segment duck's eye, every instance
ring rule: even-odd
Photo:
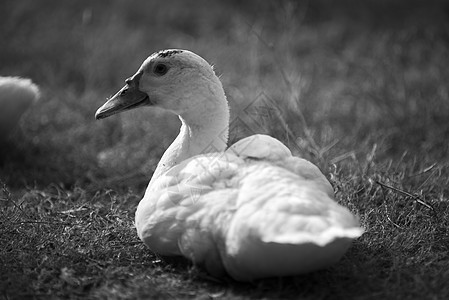
[[[168,70],[168,69],[167,65],[160,63],[156,65],[155,65],[154,69],[154,73],[161,76],[166,74]]]

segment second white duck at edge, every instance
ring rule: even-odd
[[[163,155],[156,169],[136,212],[135,223],[139,237],[152,250],[162,255],[175,255],[184,256],[201,266],[214,276],[221,276],[227,273],[236,280],[245,281],[268,277],[296,275],[328,267],[338,261],[348,249],[352,241],[363,233],[358,220],[349,210],[335,202],[332,186],[316,166],[306,160],[293,156],[288,148],[279,141],[266,135],[256,135],[243,139],[227,149],[229,109],[222,85],[212,68],[203,58],[187,50],[165,50],[153,54],[145,60],[134,76],[125,81],[125,86],[96,111],[96,118],[101,119],[126,110],[144,107],[158,107],[177,114],[181,122],[180,133]]]

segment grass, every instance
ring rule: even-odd
[[[114,299],[181,298],[210,299],[300,298],[306,299],[449,299],[449,231],[448,184],[449,94],[446,80],[449,76],[448,8],[443,2],[366,1],[362,4],[355,1],[265,2],[171,1],[167,3],[136,1],[12,1],[0,3],[0,36],[3,42],[0,52],[0,74],[30,77],[41,86],[43,97],[23,118],[20,128],[0,150],[0,295],[3,299],[66,298]],[[256,103],[271,104],[277,113],[258,123],[251,115],[243,114],[244,131],[232,133],[235,140],[243,133],[269,132],[318,165],[334,184],[337,200],[359,216],[366,231],[339,263],[329,269],[297,277],[261,280],[253,283],[215,282],[208,280],[202,272],[183,260],[162,258],[152,253],[138,240],[133,225],[134,211],[158,159],[177,133],[176,118],[158,112],[134,111],[99,122],[93,120],[94,112],[152,52],[164,48],[186,48],[195,51],[213,63],[223,82],[230,102],[233,116],[241,116],[241,109]]]

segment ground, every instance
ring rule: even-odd
[[[449,6],[441,1],[331,1],[164,1],[17,1],[7,0],[0,3],[0,74],[29,77],[42,88],[42,98],[24,116],[19,127],[0,148],[0,297],[6,299],[63,298],[124,299],[172,298],[219,299],[297,298],[306,299],[449,299],[449,210],[448,206],[449,74]],[[337,201],[358,215],[366,231],[339,263],[328,269],[297,277],[261,280],[252,283],[216,282],[184,260],[157,257],[138,240],[133,224],[134,211],[159,158],[176,134],[179,124],[174,116],[146,110],[129,112],[100,121],[94,121],[94,113],[107,97],[118,91],[150,53],[164,48],[184,48],[196,52],[213,64],[223,83],[231,106],[233,140],[252,133],[266,132],[282,140],[298,155],[302,155],[318,165],[334,186]]]

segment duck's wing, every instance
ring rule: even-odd
[[[237,202],[238,209],[234,215],[226,237],[228,254],[232,259],[225,260],[226,269],[235,277],[245,280],[262,277],[291,275],[308,272],[329,266],[339,260],[349,247],[353,239],[358,237],[364,232],[359,226],[358,219],[347,209],[335,202],[331,190],[330,184],[315,174],[314,168],[310,168],[308,172],[302,172],[304,176],[296,174],[287,169],[271,165],[267,166],[259,162],[249,166],[245,170],[248,175],[243,174]],[[291,160],[289,164],[311,166],[301,161]]]

